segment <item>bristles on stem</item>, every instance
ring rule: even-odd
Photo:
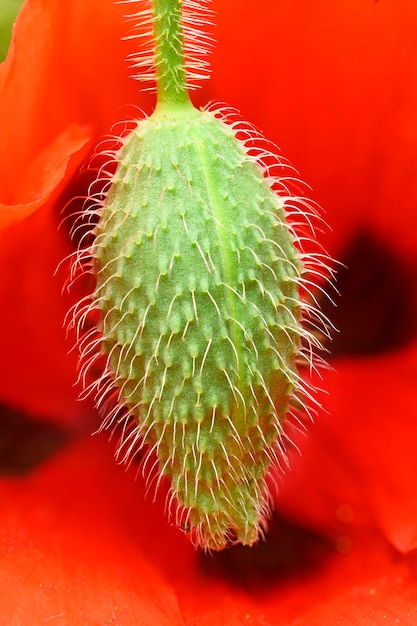
[[[185,76],[174,76],[180,66],[175,70],[164,67],[165,63],[161,63],[160,48],[156,45],[154,36],[155,18],[163,17],[162,11],[158,6],[158,0],[121,0],[121,4],[133,5],[135,10],[125,15],[126,21],[131,24],[130,33],[124,39],[136,39],[138,50],[128,56],[128,63],[134,70],[133,78],[146,84],[145,89],[157,93],[157,82],[158,64],[160,74],[170,70],[167,77],[174,86],[180,81],[185,84],[187,91],[197,89],[201,82],[209,77],[210,69],[208,58],[214,45],[214,40],[209,31],[213,24],[213,11],[209,8],[210,0],[184,0],[180,3],[176,0],[174,4],[180,6],[181,29],[177,36],[168,40],[165,32],[165,41],[172,49],[174,53],[179,53],[185,62]]]

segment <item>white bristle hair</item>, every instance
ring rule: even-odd
[[[299,192],[305,185],[290,164],[278,154],[278,148],[264,137],[255,127],[243,120],[238,111],[229,106],[212,103],[205,109],[232,129],[251,160],[255,161],[262,170],[271,187],[282,201],[288,225],[303,265],[303,272],[295,279],[299,288],[303,325],[297,362],[298,374],[293,374],[292,381],[294,388],[287,415],[287,423],[291,427],[283,430],[277,418],[277,439],[273,448],[268,451],[270,464],[274,471],[269,473],[268,488],[264,495],[260,537],[266,533],[266,521],[270,516],[272,498],[271,488],[276,489],[276,478],[285,474],[288,467],[288,449],[295,446],[289,434],[290,430],[306,433],[308,423],[322,407],[317,397],[317,389],[309,380],[328,365],[323,358],[322,339],[330,339],[333,328],[331,323],[320,310],[317,301],[318,292],[331,299],[325,286],[332,285],[334,274],[331,259],[316,241],[316,233],[323,225],[319,207]],[[75,332],[79,361],[78,384],[82,386],[81,399],[92,397],[103,421],[97,432],[108,430],[119,439],[116,455],[117,461],[129,467],[134,459],[140,460],[138,471],[145,479],[148,493],[152,489],[155,497],[162,481],[162,474],[156,461],[157,445],[150,449],[145,445],[146,433],[153,425],[151,419],[138,424],[131,416],[136,407],[127,409],[123,401],[123,387],[111,367],[111,353],[106,355],[102,348],[103,338],[99,329],[99,301],[87,293],[68,313],[66,325]],[[78,241],[78,250],[72,254],[68,288],[81,279],[94,277],[93,257],[98,242],[95,236],[95,225],[100,218],[125,135],[135,127],[133,121],[118,125],[119,134],[112,135],[100,144],[90,163],[90,168],[98,174],[91,185],[82,210],[73,215],[72,237]],[[174,490],[170,489],[166,497],[166,508],[169,515],[182,530],[188,529],[189,510],[176,502]],[[203,544],[197,527],[190,534],[190,539],[197,547]],[[95,159],[99,160],[99,168],[94,165]]]
[[[144,476],[149,490],[156,494],[161,485],[163,473],[157,462],[158,442],[149,449],[145,444],[147,433],[154,425],[151,416],[138,423],[131,415],[139,406],[128,409],[123,401],[124,382],[118,378],[118,368],[111,368],[112,354],[105,354],[100,326],[100,296],[95,297],[91,282],[95,278],[94,257],[100,242],[96,232],[96,225],[102,214],[124,142],[136,125],[136,119],[117,124],[113,134],[100,143],[87,167],[94,177],[81,208],[65,218],[72,221],[71,234],[78,248],[71,256],[68,289],[85,280],[88,286],[86,295],[73,306],[66,317],[66,326],[74,332],[79,358],[78,382],[82,387],[80,398],[92,397],[102,419],[99,431],[108,430],[120,438],[115,458],[128,467],[135,458],[140,460],[138,471]],[[303,268],[293,279],[299,289],[303,331],[299,337],[300,345],[297,360],[298,373],[291,373],[294,390],[287,415],[287,421],[293,430],[307,432],[307,424],[321,407],[315,386],[309,381],[324,367],[322,339],[330,339],[333,329],[331,323],[320,310],[317,299],[323,295],[331,300],[327,287],[332,284],[334,276],[331,259],[317,242],[316,234],[324,228],[320,208],[304,195],[305,186],[292,166],[280,156],[278,148],[242,118],[238,111],[226,105],[214,103],[204,109],[230,128],[250,159],[258,165],[282,204],[288,226]],[[201,79],[208,76],[207,56],[213,41],[205,32],[211,16],[208,0],[183,0],[185,49],[189,87],[194,88]],[[127,60],[138,73],[135,77],[150,84],[150,89],[155,89],[155,74],[152,29],[152,12],[150,0],[122,0],[122,4],[133,5],[135,11],[125,18],[134,23],[130,37],[138,40],[142,49]],[[270,489],[276,476],[284,474],[288,465],[288,449],[294,445],[287,429],[283,430],[277,415],[276,424],[277,439],[274,447],[266,452],[273,472],[260,507],[260,537],[265,534],[272,501]],[[167,492],[166,509],[178,527],[188,532],[190,511],[175,501],[175,485]],[[204,547],[201,529],[195,527],[189,535],[194,544]],[[130,350],[122,348],[120,359]],[[137,118],[147,118],[142,112]],[[147,376],[145,371],[139,385]]]
[[[210,0],[183,0],[182,7],[182,23],[184,38],[184,49],[187,78],[187,89],[193,90],[199,87],[201,82],[210,77],[210,64],[208,58],[214,46],[214,40],[207,30],[213,27],[213,11],[210,7]],[[146,83],[144,90],[155,92],[156,86],[152,4],[151,0],[120,0],[119,4],[133,5],[133,11],[126,14],[125,19],[131,26],[129,34],[123,39],[134,39],[137,43],[137,50],[127,57],[128,64],[134,71],[132,77],[142,83]]]

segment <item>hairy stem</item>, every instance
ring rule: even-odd
[[[191,104],[188,93],[184,49],[184,38],[182,21],[183,15],[183,0],[152,0],[154,45],[156,69],[157,99],[159,109],[188,108]]]

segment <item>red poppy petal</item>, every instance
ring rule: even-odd
[[[62,229],[58,230],[59,216],[53,215],[47,206],[37,211],[17,225],[2,232],[0,251],[0,291],[2,298],[0,321],[2,329],[2,348],[0,362],[0,395],[1,401],[24,410],[28,413],[53,419],[63,419],[74,423],[85,416],[90,408],[88,404],[77,402],[77,391],[74,387],[76,376],[76,355],[69,352],[73,344],[65,338],[64,320],[69,304],[65,291],[62,295],[62,275],[54,276],[57,266],[70,251],[68,239]]]
[[[261,586],[256,575],[246,588],[233,584],[221,585],[221,579],[208,581],[197,577],[198,587],[190,584],[188,594],[180,595],[180,608],[187,624],[237,626],[241,624],[276,626],[316,625],[344,623],[372,626],[383,622],[411,624],[417,614],[416,609],[417,594],[415,582],[416,553],[402,558],[377,537],[372,535],[363,537],[347,554],[330,552],[306,569],[295,565],[292,573],[284,573]]]
[[[417,563],[417,555],[413,554],[406,558],[398,556],[394,551],[390,551],[382,542],[376,542],[372,536],[367,546],[363,543],[337,564],[336,560],[330,565],[322,579],[322,592],[313,606],[288,624],[300,626],[320,626],[327,624],[345,623],[361,626],[371,626],[384,623],[412,624],[417,616],[416,606],[417,598],[415,579],[415,570]],[[304,592],[300,588],[300,596]]]
[[[76,167],[82,162],[86,155],[86,151],[90,138],[88,131],[76,125],[72,125],[64,130],[53,142],[36,155],[21,178],[19,185],[11,190],[12,195],[8,198],[6,194],[1,196],[0,211],[0,231],[4,228],[25,218],[44,205],[49,201],[56,199],[62,188],[62,180],[68,178],[73,174]]]
[[[96,138],[120,116],[120,105],[131,102],[138,87],[129,78],[124,56],[129,52],[119,40],[126,27],[121,18],[126,8],[109,0],[97,3],[26,0],[16,23],[11,48],[6,62],[0,66],[0,133],[1,204],[1,226],[9,224],[43,208],[42,215],[33,215],[3,238],[0,249],[2,306],[0,321],[4,331],[0,384],[0,399],[36,414],[75,420],[89,408],[75,401],[76,392],[72,387],[75,377],[75,356],[67,356],[69,347],[62,326],[67,304],[61,297],[62,279],[52,279],[57,265],[70,250],[64,233],[57,234],[60,209],[59,194],[86,156],[87,130]],[[102,88],[110,73],[115,77],[107,94]],[[103,46],[101,42],[110,40],[114,46]]]
[[[329,414],[321,413],[307,435],[297,441],[302,455],[294,454],[291,459],[293,468],[282,481],[277,501],[279,510],[319,529],[329,529],[337,533],[349,533],[349,528],[358,524],[376,523],[396,548],[403,552],[417,548],[417,458],[415,452],[415,442],[417,438],[417,409],[415,399],[415,382],[417,378],[417,343],[406,349],[384,356],[338,361],[337,372],[326,374],[323,386],[330,392],[325,402]]]
[[[73,168],[65,168],[65,159],[87,142],[86,127],[96,140],[127,112],[121,108],[133,103],[138,103],[138,87],[129,77],[129,68],[124,59],[134,44],[120,41],[129,26],[122,18],[127,8],[110,0],[97,2],[78,0],[65,4],[57,0],[26,0],[17,19],[7,60],[0,67],[0,129],[2,140],[0,147],[0,164],[2,175],[0,203],[7,205],[19,205],[2,220],[9,221],[11,215],[23,217],[42,204],[42,196],[47,197],[64,175],[67,181],[71,179]],[[20,205],[35,202],[31,207],[19,207]],[[81,154],[76,164],[83,162]]]
[[[337,252],[356,229],[371,226],[400,248],[414,255],[417,245],[417,188],[415,172],[415,157],[417,141],[417,38],[417,6],[414,0],[383,2],[352,0],[284,3],[270,2],[267,8],[254,6],[250,0],[231,0],[226,3],[217,0],[218,42],[213,59],[213,75],[209,88],[209,97],[222,100],[241,109],[245,117],[262,128],[266,136],[277,142],[305,180],[313,186],[313,196],[324,208],[333,232],[328,234],[326,243],[333,254]]]
[[[129,68],[124,59],[134,44],[120,41],[129,27],[123,17],[127,8],[110,0],[92,1],[75,0],[70,3],[63,3],[58,0],[26,0],[16,21],[11,45],[7,59],[0,69],[0,83],[2,94],[0,105],[0,121],[3,133],[2,152],[11,162],[12,175],[17,163],[30,163],[31,156],[35,154],[71,123],[94,126],[98,135],[109,130],[111,123],[116,121],[121,107],[137,100],[138,87],[136,83],[129,79]],[[8,165],[1,159],[2,165]]]
[[[128,624],[223,625],[282,625],[335,623],[343,618],[357,624],[376,624],[383,613],[390,622],[414,615],[417,598],[414,576],[417,554],[401,557],[375,534],[354,536],[353,543],[335,549],[313,539],[302,539],[301,550],[296,542],[284,549],[285,542],[278,537],[258,548],[231,549],[220,555],[202,557],[195,553],[183,535],[166,524],[161,503],[145,502],[142,478],[134,483],[132,474],[115,465],[107,441],[98,437],[74,443],[27,478],[0,481],[0,492],[3,503],[0,512],[1,529],[0,598],[4,620],[24,626],[54,618],[57,623],[76,625],[114,623]],[[303,549],[311,555],[306,562]]]
[[[148,556],[145,547],[153,544],[158,554],[158,536],[154,533],[147,537],[148,524],[143,522],[144,511],[140,509],[141,495],[135,497],[133,481],[116,468],[107,444],[89,440],[83,444],[71,447],[57,458],[47,463],[28,479],[2,481],[1,534],[0,591],[3,621],[27,625],[52,620],[58,623],[75,625],[115,623],[180,625],[182,621],[174,592]]]

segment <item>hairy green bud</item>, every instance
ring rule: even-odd
[[[289,409],[309,394],[297,371],[300,358],[313,367],[312,350],[319,343],[305,327],[306,317],[322,326],[320,315],[306,299],[312,279],[305,274],[320,275],[325,264],[320,256],[304,251],[305,231],[297,230],[302,206],[307,227],[314,212],[310,204],[289,194],[283,174],[285,164],[270,152],[263,138],[228,110],[196,110],[188,99],[181,42],[181,4],[176,0],[156,0],[152,17],[156,42],[158,102],[152,117],[137,121],[114,155],[117,167],[109,181],[106,196],[89,214],[97,217],[92,245],[77,254],[75,265],[83,267],[95,276],[95,292],[74,310],[74,324],[78,324],[82,365],[81,377],[105,415],[104,427],[124,422],[118,455],[127,461],[146,448],[142,459],[143,471],[169,481],[168,511],[175,507],[177,525],[190,533],[193,541],[206,549],[220,549],[229,543],[253,544],[265,531],[270,505],[267,475],[272,465],[285,463],[282,423]],[[104,356],[103,373],[88,387],[87,377]],[[84,334],[84,327],[90,312],[99,312],[98,326]]]

